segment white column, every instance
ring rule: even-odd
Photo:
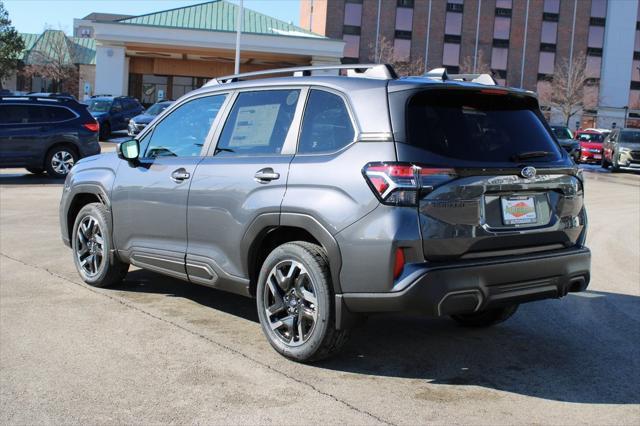
[[[624,107],[628,105],[632,68],[638,1],[613,1],[609,0],[607,4],[607,10],[601,74],[599,94],[598,117],[598,126],[610,128],[613,121],[619,127],[623,126],[624,116]]]
[[[96,74],[95,89],[94,93],[99,94],[109,94],[115,96],[127,95],[128,79],[128,63],[125,54],[125,47],[112,45],[98,45],[96,49]]]
[[[311,66],[334,65],[340,65],[341,63],[340,58],[333,57],[317,56],[312,56],[311,61]],[[328,70],[324,71],[317,71],[311,73],[314,75],[338,75],[338,70]]]

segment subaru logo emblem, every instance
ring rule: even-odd
[[[535,177],[536,175],[536,170],[534,167],[528,166],[526,167],[524,167],[521,171],[521,176],[527,179],[531,179]]]

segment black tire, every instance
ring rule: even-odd
[[[297,362],[313,362],[329,357],[338,351],[346,342],[350,334],[349,330],[336,330],[334,297],[328,258],[323,248],[311,243],[298,241],[283,244],[272,251],[265,260],[260,271],[256,292],[258,313],[263,332],[274,349],[282,355]],[[277,274],[278,268],[287,268],[287,263],[291,263],[286,276],[292,275],[287,290],[271,280],[271,286],[266,282]],[[299,312],[305,308],[315,313],[312,326],[307,324],[307,333],[305,336],[303,315]],[[280,301],[282,307],[272,314],[267,314],[267,308],[278,305],[273,292],[274,290],[280,293]],[[297,286],[305,286],[306,294],[312,293],[317,303],[308,303],[309,296],[297,298],[300,293]],[[272,324],[283,323],[278,328],[272,328]],[[295,341],[295,334],[303,336]],[[286,342],[288,332],[291,337],[290,341]],[[299,273],[291,272],[295,266]],[[299,322],[303,323],[298,330]],[[296,297],[297,302],[291,302]],[[307,321],[312,321],[307,316]]]
[[[610,163],[606,161],[603,154],[603,157],[601,161],[601,167],[604,169],[608,169],[610,165]]]
[[[613,153],[612,156],[612,161],[611,168],[613,173],[616,173],[620,171],[620,168],[617,159],[618,154],[617,153]]]
[[[517,311],[519,304],[514,304],[504,307],[491,309],[470,314],[464,314],[452,315],[451,317],[462,326],[471,327],[487,327],[504,322],[512,316]]]
[[[75,220],[71,237],[74,262],[77,270],[83,281],[92,286],[103,288],[113,286],[121,282],[128,272],[129,265],[123,262],[115,255],[109,255],[113,247],[111,219],[109,213],[104,205],[100,203],[91,203],[84,206],[79,212]],[[98,227],[102,243],[100,259],[96,261],[95,273],[82,264],[91,255],[100,251],[90,249],[89,236],[95,237],[92,247],[96,248],[96,226],[89,226],[92,236],[87,232],[83,233],[85,242],[81,242],[81,237],[78,232],[82,224],[91,224],[90,218],[94,220]],[[85,258],[80,252],[87,254]]]
[[[111,131],[110,124],[106,122],[100,125],[99,135],[99,139],[102,141],[103,140],[107,140],[111,135]]]
[[[45,158],[45,168],[49,177],[60,178],[65,178],[73,166],[78,160],[79,156],[75,148],[69,145],[56,145],[49,150]]]
[[[46,171],[42,168],[39,168],[27,167],[26,170],[33,174],[39,175],[44,173]]]

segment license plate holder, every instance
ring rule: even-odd
[[[537,213],[535,197],[533,196],[501,196],[502,216],[504,225],[516,225],[536,223],[537,221]]]

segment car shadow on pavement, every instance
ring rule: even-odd
[[[478,329],[465,328],[446,318],[430,318],[415,314],[374,315],[363,325],[353,330],[350,341],[339,354],[328,360],[313,364],[313,367],[361,375],[424,380],[431,384],[467,386],[476,386],[551,400],[595,404],[640,404],[640,297],[620,294],[588,291],[580,294],[572,294],[560,300],[550,300],[522,305],[513,318],[492,328]],[[202,305],[254,322],[258,322],[254,300],[165,277],[148,271],[137,270],[131,272],[118,290],[164,294],[175,297],[184,297]]]
[[[0,186],[9,186],[32,185],[64,185],[64,179],[54,178],[49,177],[47,174],[32,174],[25,170],[17,169],[13,172],[3,173],[0,174]]]

